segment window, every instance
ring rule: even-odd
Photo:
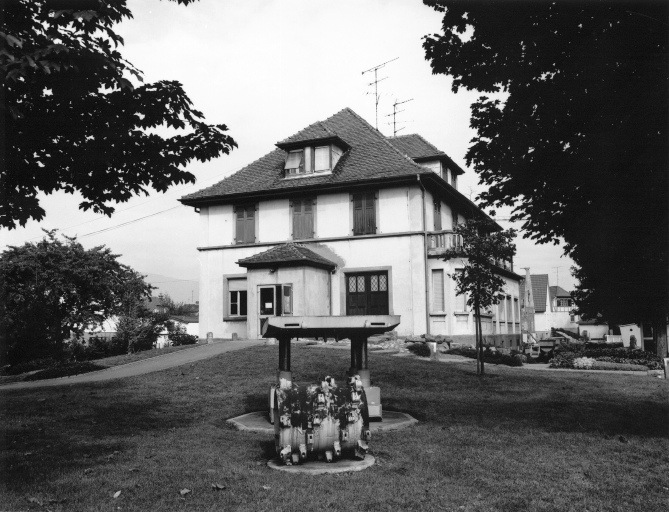
[[[246,277],[225,277],[226,285],[224,291],[227,295],[228,302],[224,312],[224,316],[229,317],[245,317],[247,314],[247,281]]]
[[[452,214],[452,228],[454,229],[457,227],[458,223],[458,213],[456,209],[455,208],[451,208]]]
[[[327,171],[331,169],[330,156],[330,146],[324,146],[322,147],[316,147],[314,151],[314,172]]]
[[[457,190],[457,174],[453,171],[451,171],[451,186]]]
[[[292,315],[293,308],[292,285],[269,285],[259,287],[259,312],[261,316],[273,316]]]
[[[506,300],[507,320],[509,323],[513,322],[513,317],[511,297],[507,295]]]
[[[434,230],[437,231],[441,231],[442,229],[441,214],[441,202],[439,201],[435,201],[434,204]]]
[[[305,239],[314,237],[314,222],[315,198],[304,198],[302,199],[296,199],[291,202],[292,210],[292,233],[293,239]]]
[[[506,318],[507,318],[506,314],[505,303],[504,298],[500,298],[498,305],[498,317],[500,322],[506,322]]]
[[[444,269],[432,269],[432,312],[441,312],[445,311],[444,279]]]
[[[229,316],[247,316],[247,291],[230,291],[229,310]]]
[[[375,192],[355,193],[352,198],[353,208],[353,235],[376,234],[376,197]]]
[[[455,311],[458,312],[466,312],[467,310],[467,298],[466,294],[456,294],[456,298]]]
[[[285,172],[286,176],[300,174],[304,174],[305,170],[304,163],[304,150],[289,151],[286,161],[285,168]]]
[[[254,204],[248,205],[239,205],[234,208],[236,223],[235,228],[236,226],[235,242],[239,244],[244,243],[255,243],[255,210],[256,208]]]

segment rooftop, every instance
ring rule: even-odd
[[[336,267],[335,263],[300,244],[290,242],[273,247],[268,250],[240,260],[237,262],[240,266],[248,268],[266,268],[292,266],[310,266],[332,270]]]

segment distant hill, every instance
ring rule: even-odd
[[[199,282],[196,280],[182,279],[156,274],[146,274],[145,281],[156,288],[153,292],[153,296],[158,296],[160,293],[169,295],[175,302],[194,303],[199,301]]]

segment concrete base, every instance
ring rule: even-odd
[[[267,464],[270,468],[295,474],[297,473],[314,475],[339,473],[360,471],[369,467],[375,463],[375,458],[370,455],[366,455],[364,459],[360,460],[348,459],[341,459],[335,462],[330,463],[318,461],[310,461],[304,464],[294,465],[285,465],[277,460],[270,460]]]
[[[260,432],[273,435],[274,431],[274,426],[270,423],[267,411],[256,411],[226,420],[240,430],[249,431]],[[385,410],[383,413],[383,420],[379,422],[370,422],[370,431],[372,432],[396,430],[405,428],[417,423],[419,421],[408,414],[401,412],[389,411]]]

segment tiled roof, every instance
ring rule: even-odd
[[[333,170],[331,174],[307,176],[296,179],[284,179],[285,151],[277,149],[248,165],[229,177],[214,185],[194,193],[185,196],[180,199],[184,204],[197,204],[198,200],[221,199],[231,195],[268,192],[298,190],[307,186],[325,186],[337,184],[345,184],[385,178],[414,176],[420,174],[431,176],[432,172],[414,162],[401,151],[392,145],[390,141],[349,108],[345,108],[328,119],[315,123],[286,139],[282,143],[317,137],[326,137],[334,134],[350,145]]]
[[[534,300],[535,312],[538,313],[542,313],[546,312],[547,300],[548,274],[537,274],[535,275],[530,275]],[[524,298],[525,288],[525,279],[520,284],[520,293]]]
[[[428,159],[433,156],[436,159],[446,159],[450,167],[459,174],[463,174],[465,172],[452,161],[448,155],[430,143],[418,134],[407,134],[407,135],[392,137],[388,139],[396,148],[413,159]]]
[[[307,127],[295,134],[277,143],[277,146],[291,144],[297,142],[321,139],[336,136],[335,132],[331,131],[323,122],[319,121]]]
[[[549,289],[549,294],[551,302],[552,304],[552,300],[557,297],[560,298],[571,298],[571,293],[565,290],[559,286],[550,286]]]
[[[240,260],[237,262],[239,266],[250,268],[260,268],[303,265],[329,269],[334,269],[336,264],[302,245],[293,243],[286,243],[274,247],[268,250]]]

